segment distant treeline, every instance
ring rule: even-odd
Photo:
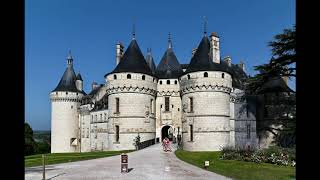
[[[51,149],[50,145],[51,139],[50,140],[51,132],[49,131],[33,131],[29,124],[27,123],[25,123],[25,154],[26,156],[29,155],[37,154],[50,153],[50,149]]]

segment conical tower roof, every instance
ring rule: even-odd
[[[179,78],[183,73],[181,66],[176,57],[173,51],[172,47],[172,43],[170,38],[169,37],[168,46],[168,47],[161,60],[157,67],[156,71],[156,75],[158,78],[165,79],[172,79]]]
[[[148,49],[148,53],[146,59],[147,63],[153,74],[155,74],[156,65],[155,64],[151,53],[151,49]]]
[[[149,75],[153,76],[152,72],[147,63],[135,39],[132,39],[132,40],[129,46],[125,52],[123,56],[120,61],[120,62],[112,72],[105,75],[105,77],[109,74],[116,73],[127,72],[140,73]]]

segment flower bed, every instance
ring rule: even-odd
[[[263,149],[243,148],[238,148],[226,147],[222,149],[222,154],[221,159],[230,160],[235,160],[252,162],[261,163],[269,163],[278,165],[282,165],[289,166],[287,165],[296,166],[295,148],[283,148],[274,146],[267,149]]]

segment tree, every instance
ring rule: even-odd
[[[29,124],[25,122],[25,134],[24,132],[25,136],[25,155],[31,155],[36,153],[37,151],[37,143],[34,141],[33,136],[33,131]]]
[[[245,84],[245,92],[246,96],[253,95],[263,97],[263,106],[265,114],[263,118],[257,120],[257,133],[260,135],[267,131],[275,135],[275,141],[277,145],[288,147],[295,145],[296,125],[295,107],[296,101],[294,92],[287,93],[287,89],[284,93],[283,89],[286,89],[287,85],[281,84],[282,77],[286,77],[291,78],[296,77],[296,70],[295,66],[296,60],[296,52],[295,48],[296,44],[296,31],[295,26],[291,29],[286,29],[280,34],[274,36],[274,40],[268,43],[268,46],[271,47],[272,55],[269,63],[255,66],[255,70],[260,72],[253,77],[248,78]],[[271,88],[274,84],[279,84],[282,90]],[[268,87],[268,92],[265,91]]]

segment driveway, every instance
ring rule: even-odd
[[[128,152],[129,173],[120,173],[120,155],[109,157],[90,160],[80,161],[46,166],[46,179],[59,180],[105,180],[109,179],[114,180],[128,179],[143,180],[174,180],[211,179],[229,179],[225,177],[202,169],[184,162],[178,159],[173,152],[163,152],[162,149],[161,144],[157,144],[144,149],[129,153]],[[42,180],[42,167],[37,167],[25,168],[25,180]]]

